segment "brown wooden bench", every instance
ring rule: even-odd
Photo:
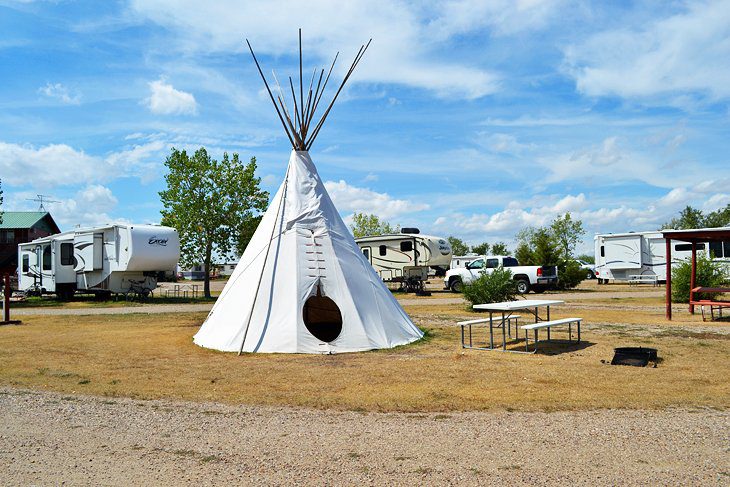
[[[710,293],[730,293],[730,288],[694,287],[690,292],[690,297],[689,304],[695,306],[700,306],[704,322],[706,318],[705,313],[705,306],[709,307],[711,320],[714,320],[714,311],[717,310],[720,318],[722,318],[722,309],[730,307],[730,301],[719,301],[708,299],[701,299],[695,298],[695,294]]]

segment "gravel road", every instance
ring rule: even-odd
[[[265,407],[227,406],[221,404],[98,398],[0,388],[0,465],[5,485],[217,485],[238,484],[275,485],[369,484],[374,485],[454,484],[479,485],[498,483],[541,485],[565,484],[726,485],[730,482],[730,412],[706,409],[653,411],[606,410],[587,412],[534,413],[453,413],[443,414],[365,413]]]

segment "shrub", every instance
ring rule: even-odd
[[[586,278],[586,271],[580,267],[579,263],[572,259],[570,260],[561,262],[558,266],[558,289],[570,289],[574,288]]]
[[[492,273],[484,274],[470,283],[464,286],[463,294],[465,298],[473,304],[501,302],[513,300],[516,295],[516,283],[513,279],[512,272],[507,268],[495,268]]]
[[[696,281],[695,286],[712,287],[722,287],[727,278],[726,265],[720,262],[714,261],[703,255],[698,253],[697,258]],[[687,259],[672,269],[672,301],[676,303],[687,303],[689,299],[691,272],[691,260]],[[717,296],[717,294],[703,294],[702,297],[711,299]]]

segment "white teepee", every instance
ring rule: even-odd
[[[193,341],[200,346],[224,351],[300,353],[340,353],[392,347],[413,342],[423,336],[391,294],[358,247],[331,200],[307,151],[333,104],[335,96],[311,136],[306,135],[317,105],[327,81],[313,92],[310,87],[305,111],[291,122],[280,94],[278,98],[284,114],[277,110],[294,148],[291,155],[285,178],[224,289]],[[363,46],[342,83],[339,92],[368,46]]]

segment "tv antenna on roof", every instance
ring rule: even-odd
[[[44,203],[48,203],[59,202],[61,201],[49,199],[50,197],[45,195],[37,194],[37,198],[26,198],[27,200],[34,201],[39,203],[39,212],[45,212],[46,210],[44,206]]]

